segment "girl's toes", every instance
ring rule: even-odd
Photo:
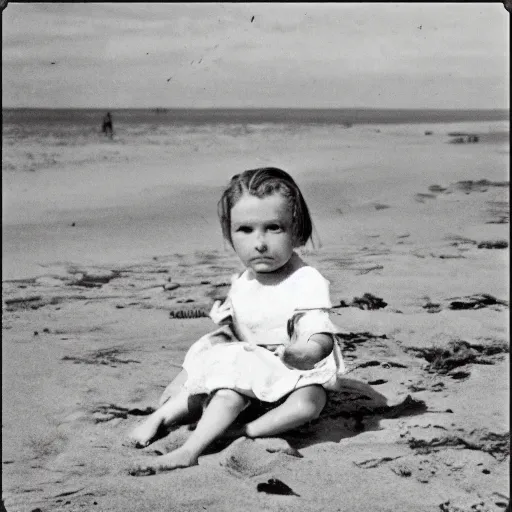
[[[146,447],[150,444],[149,443],[148,441],[142,441],[139,439],[132,437],[128,437],[127,439],[122,442],[122,445],[126,447],[131,448],[141,449]]]
[[[132,476],[150,476],[156,474],[156,470],[152,467],[145,465],[141,464],[139,465],[135,465],[128,468],[128,474]]]

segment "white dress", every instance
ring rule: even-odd
[[[260,284],[248,269],[239,276],[234,276],[227,300],[232,319],[232,325],[225,325],[201,338],[191,346],[185,357],[183,367],[189,376],[183,387],[191,394],[209,393],[218,389],[226,388],[235,390],[242,394],[267,402],[275,402],[296,389],[309,385],[318,384],[329,390],[335,390],[338,380],[345,371],[340,345],[335,334],[341,330],[333,324],[326,309],[331,307],[329,292],[329,282],[313,267],[304,265],[280,283],[273,286]],[[285,366],[279,356],[284,348],[298,339],[307,339],[315,333],[331,333],[334,341],[332,352],[310,370],[296,370]]]

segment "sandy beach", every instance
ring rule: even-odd
[[[168,133],[141,126],[136,133],[119,124],[113,141],[96,136],[33,134],[17,145],[14,134],[4,133],[3,167],[2,350],[2,499],[7,512],[83,511],[302,511],[499,512],[509,507],[509,338],[509,125],[503,121],[296,127],[287,130],[251,125]],[[156,407],[162,391],[177,373],[189,345],[215,326],[207,316],[214,299],[225,294],[230,275],[242,267],[233,252],[222,241],[215,206],[228,179],[241,170],[270,165],[280,167],[294,175],[309,205],[317,231],[315,248],[309,245],[300,253],[330,281],[334,322],[346,331],[343,352],[348,368],[344,390],[331,397],[319,420],[275,439],[219,441],[191,468],[137,478],[128,473],[132,462],[170,450],[190,434],[184,425],[142,451],[122,445],[128,432]],[[461,131],[479,134],[478,144],[452,144],[450,133]],[[266,493],[261,484],[277,478],[292,490],[285,494]]]

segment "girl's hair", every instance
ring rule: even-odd
[[[311,237],[313,228],[309,210],[299,188],[291,176],[283,170],[273,167],[264,167],[245,171],[232,177],[228,186],[224,191],[218,205],[218,213],[224,238],[232,245],[231,228],[231,210],[245,192],[261,199],[276,193],[281,194],[288,202],[292,215],[292,228],[296,243],[300,246],[304,246]]]

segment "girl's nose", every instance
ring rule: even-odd
[[[258,252],[262,253],[268,250],[267,242],[263,234],[258,234],[256,237],[255,244],[255,248]]]

